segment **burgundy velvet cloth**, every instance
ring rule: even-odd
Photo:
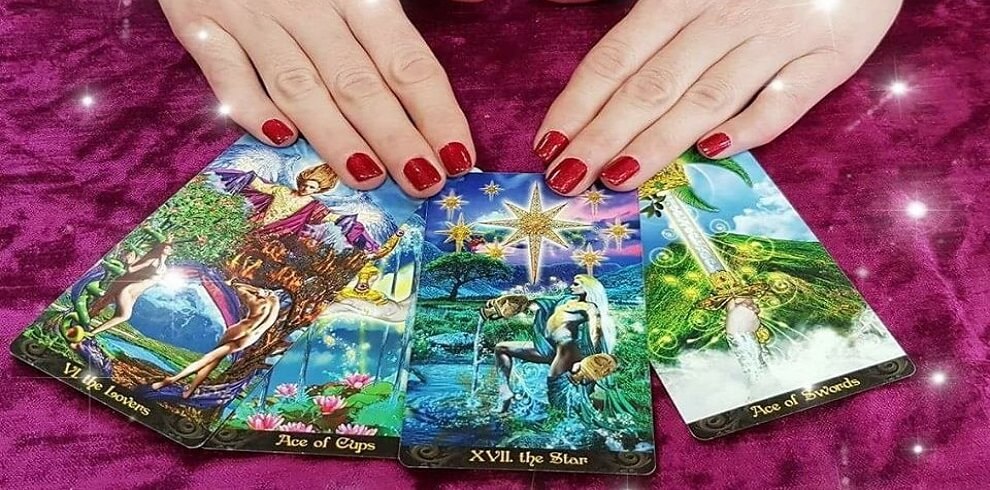
[[[396,462],[184,450],[5,355],[0,355],[0,487],[60,487],[446,488],[453,489],[683,487],[762,488],[912,487],[977,488],[990,482],[989,406],[990,272],[988,132],[990,5],[981,0],[908,1],[891,34],[854,79],[836,91],[789,132],[756,154],[917,363],[920,371],[913,379],[713,442],[693,441],[658,382],[654,391],[660,470],[650,478],[477,471],[410,471]],[[0,338],[6,346],[57,295],[241,133],[216,115],[216,100],[152,1],[0,0]],[[565,8],[533,0],[492,0],[474,6],[424,0],[409,2],[408,11],[447,69],[473,128],[483,169],[511,171],[541,171],[529,148],[542,115],[586,50],[629,8],[623,1]],[[920,221],[907,218],[904,209],[912,198],[926,203],[930,213]],[[897,77],[912,87],[905,97],[890,98],[885,88]],[[942,386],[933,385],[929,376],[941,370],[948,378]],[[96,103],[85,109],[79,99],[88,92]]]

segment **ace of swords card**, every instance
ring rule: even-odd
[[[655,471],[655,458],[649,368],[646,355],[637,195],[593,189],[576,198],[561,198],[546,187],[541,174],[482,174],[452,180],[441,194],[426,202],[427,221],[422,254],[423,267],[415,316],[400,459],[408,467],[511,469],[550,471],[645,474]]]
[[[649,349],[652,364],[695,438],[704,439],[719,437],[910,376],[916,369],[882,322],[750,153],[715,162],[690,151],[648,182],[638,192],[641,201]]]
[[[246,136],[218,157],[93,266],[12,343],[11,354],[132,419],[189,448],[202,445],[223,419],[224,409],[254,388],[282,355],[338,297],[358,273],[390,253],[396,229],[420,206],[390,182],[370,193],[349,190],[303,140],[288,148],[270,148]]]

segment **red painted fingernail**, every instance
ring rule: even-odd
[[[537,156],[542,160],[544,164],[548,164],[554,160],[566,147],[570,141],[563,133],[554,130],[546,133],[537,145],[534,151]]]
[[[271,119],[264,122],[262,126],[262,131],[275,145],[280,145],[293,138],[294,134],[293,130],[280,120],[276,119]]]
[[[641,167],[637,159],[630,156],[622,156],[607,165],[600,175],[600,179],[613,186],[619,186],[625,182],[639,171]]]
[[[698,142],[697,147],[698,149],[705,157],[712,158],[731,146],[731,139],[726,133],[716,133]]]
[[[361,182],[381,176],[383,172],[379,165],[368,155],[363,153],[355,153],[348,158],[346,162],[346,167],[348,171],[357,181]]]
[[[586,175],[588,169],[586,164],[578,158],[566,158],[546,176],[546,181],[549,187],[561,194],[566,194],[572,191],[578,183],[582,181]]]
[[[465,145],[459,142],[452,142],[440,149],[439,153],[440,159],[447,171],[448,175],[458,175],[467,171],[472,167],[471,156]]]
[[[406,163],[403,170],[405,176],[417,190],[422,191],[440,182],[442,178],[439,172],[430,162],[423,158],[413,158]]]

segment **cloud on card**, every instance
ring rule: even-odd
[[[735,227],[734,231],[738,233],[779,239],[809,241],[815,241],[815,237],[807,226],[776,186],[772,182],[765,181],[755,184],[753,189],[757,196],[756,206],[743,209],[742,214],[735,216],[733,220]]]

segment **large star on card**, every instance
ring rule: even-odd
[[[485,225],[511,229],[512,233],[500,243],[510,245],[524,240],[528,241],[527,246],[529,253],[529,274],[531,283],[538,282],[542,259],[542,247],[544,240],[565,248],[571,247],[570,243],[561,235],[560,231],[590,227],[585,223],[555,219],[557,215],[566,207],[566,203],[547,209],[543,208],[541,195],[538,186],[533,185],[527,210],[507,201],[503,201],[503,206],[513,214],[515,218],[488,221],[480,222]]]

